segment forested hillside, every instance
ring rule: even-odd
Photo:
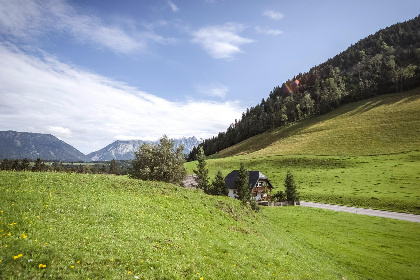
[[[307,118],[313,115],[326,113],[346,103],[360,100],[381,94],[404,91],[420,85],[420,15],[412,20],[396,24],[380,31],[361,40],[344,51],[324,63],[312,68],[306,73],[301,73],[272,90],[267,99],[262,99],[261,103],[246,110],[242,115],[241,119],[237,120],[227,128],[226,132],[221,132],[215,137],[205,140],[201,145],[208,156],[265,131]],[[194,160],[198,149],[194,149],[190,154],[188,160]]]

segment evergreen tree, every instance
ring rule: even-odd
[[[21,163],[20,169],[25,171],[28,170],[29,170],[30,161],[26,158],[24,158]]]
[[[228,188],[226,187],[223,175],[221,171],[219,170],[215,177],[215,179],[212,183],[212,188],[214,196],[215,195],[223,196],[227,196],[229,192]]]
[[[33,168],[32,167],[32,171],[39,172],[41,172],[44,164],[42,163],[44,162],[41,162],[40,158],[37,158],[37,159]]]
[[[238,176],[236,180],[237,196],[240,201],[245,204],[250,201],[251,197],[251,192],[249,180],[249,174],[248,170],[246,170],[243,163],[241,162],[239,171]]]
[[[203,148],[199,146],[197,157],[198,164],[197,165],[198,170],[194,170],[194,172],[197,176],[196,180],[198,184],[196,188],[202,189],[205,193],[210,194],[210,188],[209,181],[208,170],[206,166],[206,159]]]
[[[19,160],[15,159],[17,160],[12,161],[12,170],[17,171],[21,170],[20,169],[20,165]]]
[[[297,187],[294,181],[293,175],[292,175],[290,171],[287,171],[287,173],[285,181],[285,187],[286,199],[287,201],[292,203],[297,202],[299,202],[299,194],[297,191]]]
[[[11,169],[11,162],[7,159],[3,159],[2,163],[0,164],[0,168],[1,170],[5,170],[6,171]]]
[[[116,159],[114,159],[110,161],[109,172],[109,174],[114,174],[118,175],[119,173],[119,169],[117,164],[115,160]]]

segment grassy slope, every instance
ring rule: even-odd
[[[217,157],[226,157],[256,152],[253,156],[282,155],[372,155],[396,153],[416,150],[420,150],[420,88],[407,92],[380,96],[370,99],[345,105],[325,115],[317,116],[290,126],[258,135],[220,152]]]
[[[243,161],[248,169],[261,171],[266,174],[277,189],[282,191],[286,172],[289,169],[294,175],[300,189],[302,199],[312,201],[381,209],[420,214],[420,141],[420,87],[410,92],[380,96],[368,100],[346,105],[328,114],[312,118],[293,125],[256,136],[219,153],[219,159],[212,159],[207,162],[212,178],[219,169],[226,175],[233,169],[238,169],[239,162]],[[186,163],[187,170],[191,173],[197,163]]]
[[[238,201],[223,197],[206,196],[199,191],[188,190],[164,183],[142,182],[114,176],[47,173],[24,173],[0,172],[0,279],[42,279],[47,278],[82,279],[280,279],[411,279],[420,274],[420,235],[420,224],[401,221],[314,209],[293,207],[264,208],[261,214],[256,214],[242,207]]]

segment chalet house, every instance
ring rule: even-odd
[[[249,171],[249,181],[250,187],[252,191],[252,197],[257,201],[263,201],[268,200],[271,195],[271,190],[274,188],[266,176],[262,173],[258,171]],[[236,182],[239,172],[238,170],[234,170],[225,177],[225,184],[229,191],[228,197],[236,198],[237,187],[236,186]]]

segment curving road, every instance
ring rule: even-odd
[[[396,219],[403,220],[407,221],[420,223],[420,215],[408,214],[405,213],[391,212],[386,211],[369,209],[352,207],[343,206],[326,204],[310,202],[300,201],[300,206],[308,207],[312,207],[325,209],[344,212],[359,214],[364,215],[375,216]]]

